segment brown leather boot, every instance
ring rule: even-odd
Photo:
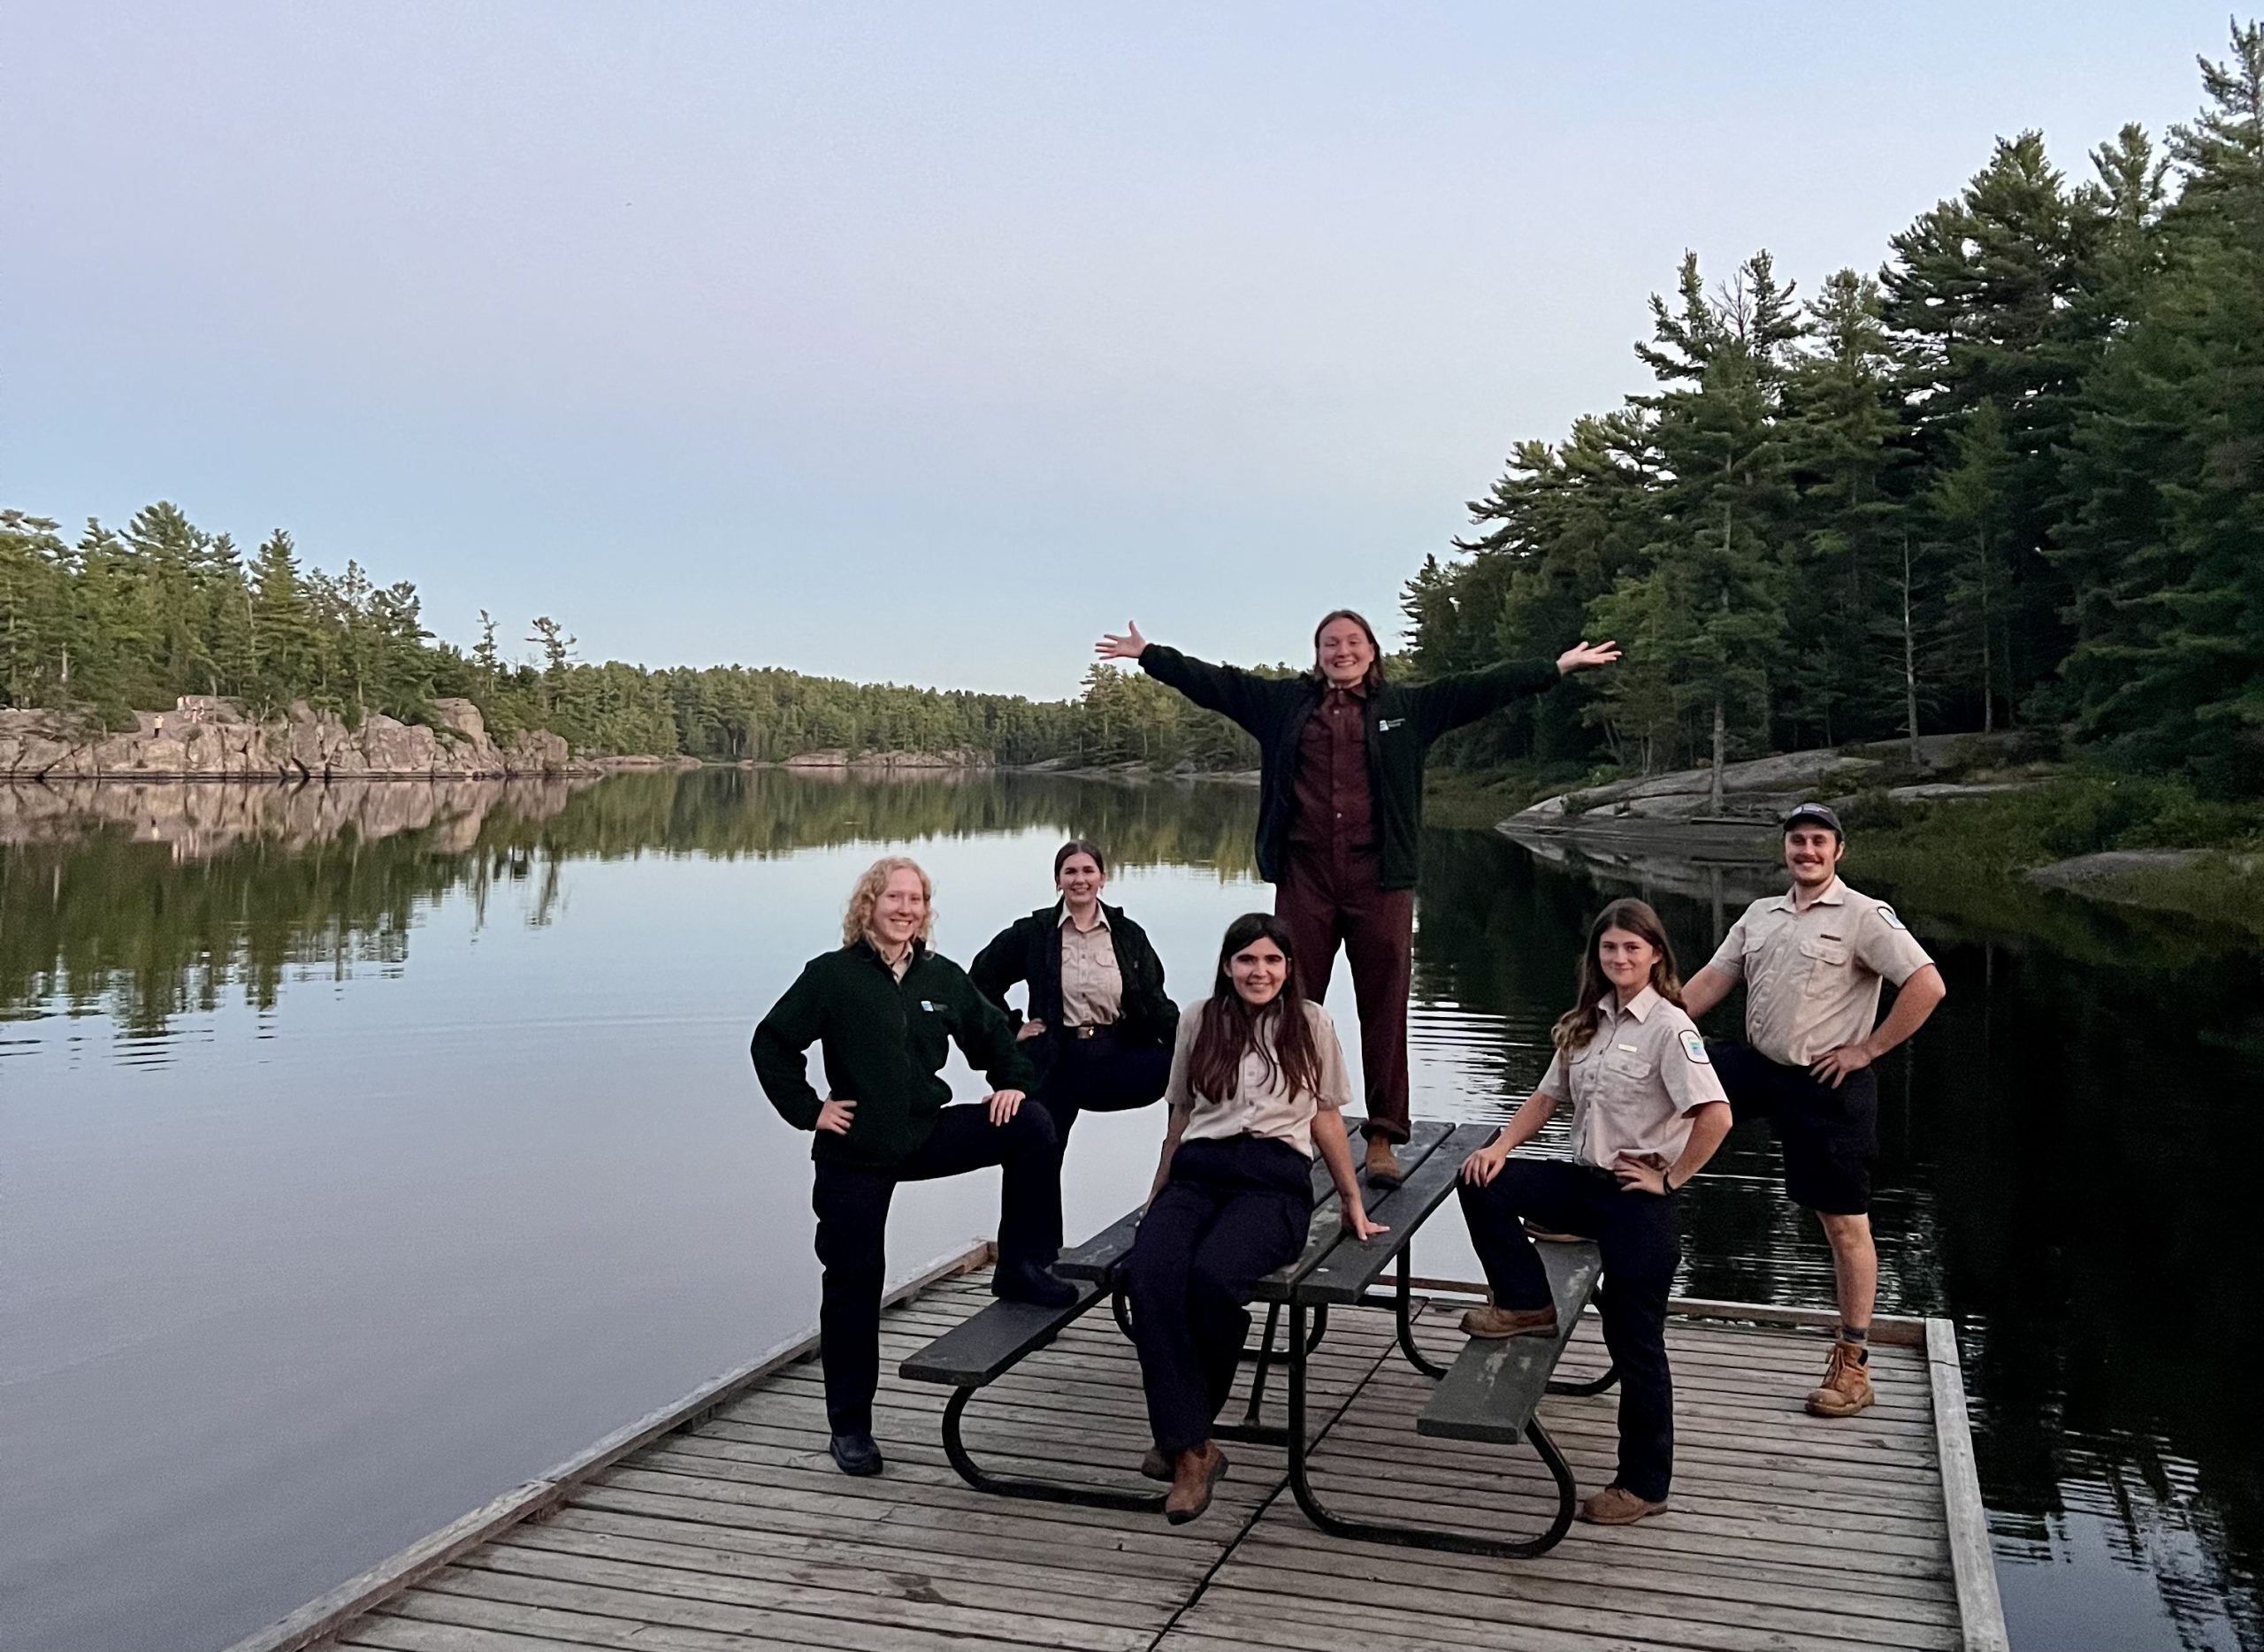
[[[1852,1417],[1875,1403],[1875,1394],[1867,1372],[1868,1346],[1836,1339],[1822,1384],[1807,1397],[1806,1409],[1811,1415],[1839,1418]]]
[[[1617,1483],[1583,1501],[1579,1510],[1579,1518],[1590,1523],[1610,1526],[1626,1526],[1665,1510],[1669,1504],[1664,1500],[1651,1503]]]
[[[1366,1144],[1365,1167],[1370,1187],[1376,1189],[1387,1189],[1399,1186],[1404,1178],[1389,1141],[1381,1136],[1369,1136]]]
[[[1201,1445],[1181,1452],[1164,1507],[1168,1522],[1181,1525],[1198,1518],[1210,1505],[1216,1485],[1227,1472],[1228,1461],[1214,1441],[1206,1441]]]
[[[1526,1335],[1554,1335],[1558,1327],[1558,1318],[1554,1305],[1536,1310],[1516,1310],[1490,1305],[1469,1309],[1462,1318],[1461,1327],[1472,1337],[1498,1339]]]
[[[1142,1476],[1154,1480],[1169,1482],[1174,1478],[1174,1471],[1171,1461],[1160,1448],[1151,1447],[1144,1454],[1138,1471]]]

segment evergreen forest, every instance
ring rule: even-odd
[[[2225,60],[2201,59],[2202,108],[2159,138],[2133,124],[2063,169],[2034,131],[2003,139],[1965,185],[1892,238],[1878,272],[1836,271],[1805,294],[1763,249],[1717,275],[1687,255],[1635,349],[1651,386],[1575,422],[1560,440],[1519,440],[1450,553],[1427,559],[1405,586],[1406,669],[1422,677],[1556,652],[1577,636],[1618,638],[1627,656],[1615,669],[1493,718],[1452,748],[1456,761],[1558,774],[1641,772],[1801,746],[2020,727],[2052,751],[2237,799],[2264,793],[2264,24],[2235,24]],[[85,708],[114,723],[186,694],[227,695],[265,715],[301,700],[354,722],[374,712],[417,722],[440,695],[470,698],[497,733],[545,727],[587,753],[650,753],[769,761],[822,749],[971,751],[998,761],[1248,768],[1255,752],[1243,735],[1139,675],[1095,667],[1074,701],[857,684],[749,666],[659,669],[582,660],[564,624],[546,615],[507,633],[486,613],[469,650],[434,637],[413,584],[313,568],[282,530],[249,551],[161,501],[118,527],[0,509],[0,705]]]

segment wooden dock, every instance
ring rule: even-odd
[[[2007,1647],[1973,1472],[1954,1341],[1945,1321],[1883,1320],[1873,1360],[1880,1403],[1855,1420],[1813,1419],[1800,1403],[1823,1366],[1822,1315],[1729,1304],[1685,1304],[1668,1336],[1677,1384],[1677,1475],[1671,1511],[1628,1529],[1576,1526],[1548,1556],[1516,1563],[1333,1540],[1310,1526],[1288,1496],[1281,1449],[1229,1444],[1232,1469],[1210,1513],[1194,1524],[978,1494],[952,1474],[937,1440],[944,1390],[895,1380],[895,1363],[988,1302],[977,1253],[906,1289],[887,1313],[876,1435],[889,1460],[884,1477],[850,1480],[826,1457],[819,1373],[806,1342],[730,1374],[467,1517],[233,1650],[388,1648],[393,1652],[533,1652],[601,1648],[671,1652],[1026,1652],[1030,1648],[1100,1652],[1367,1652],[1460,1648],[1556,1652],[1848,1652],[1856,1648],[1995,1651]],[[1554,1498],[1533,1454],[1425,1439],[1413,1427],[1429,1385],[1396,1354],[1388,1312],[1340,1312],[1313,1363],[1314,1483],[1333,1504],[1487,1531],[1544,1525]],[[968,1446],[998,1469],[1128,1485],[1146,1440],[1136,1358],[1103,1310],[979,1396],[968,1415]],[[1549,1398],[1541,1413],[1587,1492],[1610,1477],[1615,1396]],[[1418,1333],[1434,1358],[1458,1349],[1457,1301],[1427,1305]],[[1578,1333],[1562,1375],[1602,1368],[1593,1315]]]

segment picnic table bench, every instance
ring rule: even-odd
[[[1255,1298],[1268,1304],[1264,1334],[1243,1357],[1255,1365],[1243,1419],[1216,1426],[1220,1438],[1286,1446],[1292,1495],[1315,1526],[1339,1536],[1511,1558],[1545,1553],[1569,1530],[1575,1489],[1570,1470],[1534,1413],[1544,1392],[1596,1392],[1613,1377],[1573,1385],[1552,1382],[1555,1367],[1601,1274],[1594,1244],[1548,1244],[1541,1250],[1560,1315],[1557,1336],[1469,1342],[1450,1367],[1431,1362],[1413,1337],[1410,1255],[1416,1229],[1450,1197],[1464,1159],[1494,1135],[1495,1126],[1419,1120],[1399,1152],[1404,1181],[1381,1192],[1359,1181],[1368,1213],[1389,1230],[1364,1243],[1347,1238],[1327,1168],[1317,1158],[1312,1170],[1316,1204],[1307,1244],[1299,1257],[1259,1281]],[[1308,1473],[1307,1381],[1309,1358],[1325,1336],[1331,1308],[1390,1307],[1402,1353],[1417,1370],[1441,1382],[1418,1423],[1420,1433],[1492,1444],[1529,1441],[1556,1483],[1559,1506],[1550,1527],[1537,1538],[1510,1540],[1342,1517],[1319,1502]],[[1164,1493],[995,1474],[977,1464],[965,1445],[961,1421],[972,1397],[1108,1297],[1121,1331],[1131,1330],[1121,1276],[1143,1212],[1136,1208],[1059,1258],[1054,1272],[1079,1287],[1076,1300],[1058,1309],[997,1302],[937,1338],[900,1365],[903,1378],[951,1386],[941,1427],[947,1460],[969,1485],[1000,1495],[1134,1511],[1159,1510]],[[1288,1365],[1288,1415],[1282,1426],[1264,1422],[1262,1409],[1269,1372],[1277,1362]],[[1286,1310],[1287,1347],[1277,1356],[1274,1342]],[[1394,1273],[1388,1296],[1377,1289],[1386,1268]]]

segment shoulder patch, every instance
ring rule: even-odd
[[[1907,930],[1905,925],[1890,906],[1881,903],[1877,907],[1877,914],[1891,927],[1899,930]]]
[[[1711,1065],[1702,1036],[1694,1029],[1686,1029],[1679,1035],[1683,1052],[1691,1062],[1702,1065]]]

